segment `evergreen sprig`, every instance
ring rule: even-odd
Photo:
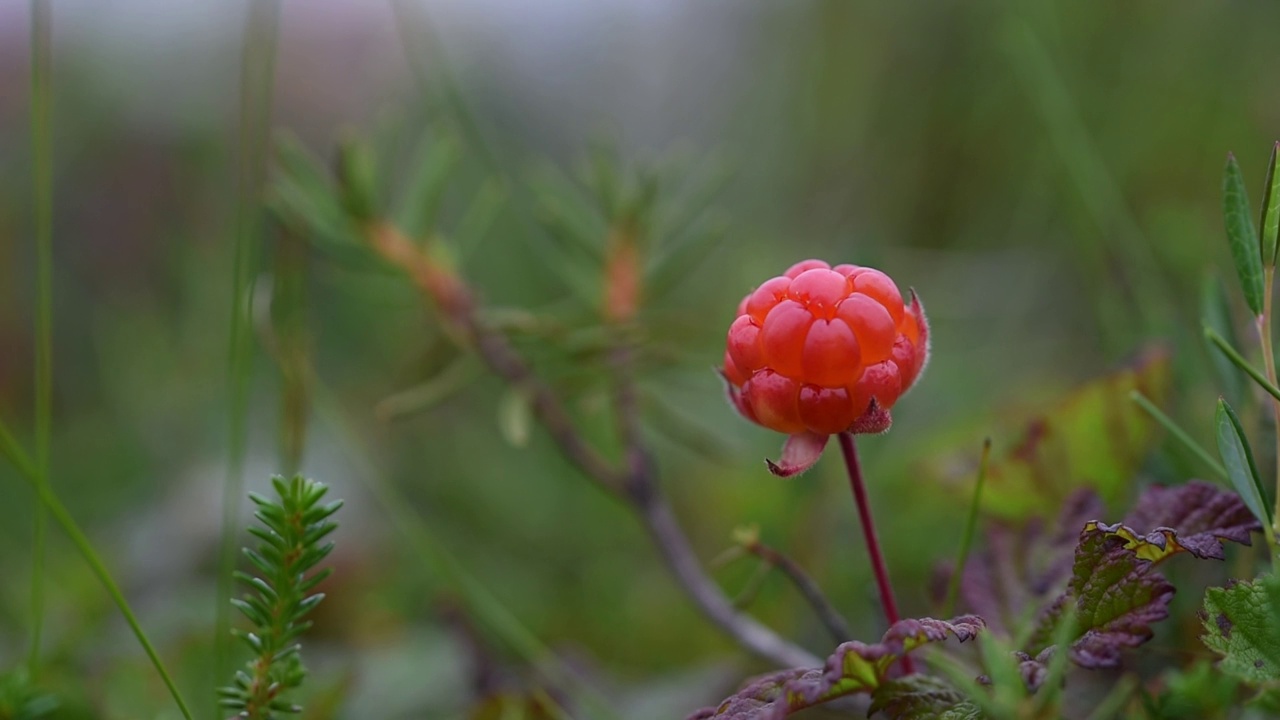
[[[254,656],[234,677],[234,684],[220,689],[222,705],[236,711],[235,717],[256,720],[273,720],[281,713],[298,713],[302,709],[285,698],[286,693],[302,684],[306,672],[299,655],[300,645],[294,641],[313,624],[304,617],[324,599],[323,593],[308,594],[331,573],[331,568],[312,572],[334,547],[332,542],[321,543],[337,526],[330,518],[342,505],[341,500],[321,506],[320,501],[329,489],[324,485],[298,475],[289,480],[278,476],[271,479],[278,501],[252,493],[248,495],[257,506],[255,516],[263,527],[253,526],[247,529],[262,542],[257,549],[244,548],[244,554],[257,571],[256,575],[236,571],[235,577],[252,591],[230,602],[253,624],[250,631],[232,631],[252,649]]]

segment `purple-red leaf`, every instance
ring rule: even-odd
[[[731,720],[782,720],[792,712],[848,695],[873,693],[888,680],[891,669],[904,655],[924,644],[944,641],[951,634],[962,642],[974,638],[986,625],[977,616],[961,616],[949,622],[929,618],[902,620],[890,627],[879,643],[869,645],[856,641],[841,644],[829,658],[821,671],[796,669],[770,675],[753,682],[715,707],[702,709],[689,716],[689,720],[720,718]]]
[[[984,618],[991,630],[1003,634],[1014,633],[1016,624],[1030,610],[1044,607],[1065,589],[1071,574],[1073,550],[1079,539],[1079,534],[1086,522],[1102,514],[1103,506],[1096,493],[1086,488],[1075,492],[1068,499],[1055,526],[1049,530],[1039,519],[1033,519],[1020,528],[996,521],[988,528],[986,548],[972,556],[965,567],[961,582],[961,597],[967,609]]]
[[[1070,590],[1075,610],[1075,621],[1081,633],[1070,647],[1070,659],[1086,668],[1118,667],[1123,648],[1140,646],[1153,636],[1152,624],[1166,618],[1174,589],[1159,573],[1149,572],[1152,562],[1141,558],[1126,548],[1124,540],[1095,527],[1090,527],[1081,533]]]
[[[769,470],[774,474],[780,477],[790,477],[804,472],[813,466],[820,457],[829,439],[830,435],[822,435],[806,432],[790,435],[784,445],[782,456],[778,463],[766,459]]]
[[[1225,492],[1211,484],[1201,481],[1191,481],[1178,487],[1153,486],[1146,488],[1124,524],[1149,533],[1156,531],[1174,530],[1179,547],[1198,558],[1223,559],[1222,541],[1230,541],[1246,545],[1251,545],[1251,533],[1262,531],[1261,524],[1236,493]]]

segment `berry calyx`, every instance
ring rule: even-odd
[[[820,260],[805,260],[789,268],[783,275],[769,279],[743,299],[728,332],[723,372],[733,404],[744,417],[768,428],[793,435],[805,432],[823,436],[843,432],[882,432],[890,424],[889,408],[916,382],[928,357],[928,328],[923,309],[913,291],[907,304],[892,279],[877,269],[846,264],[833,267]]]

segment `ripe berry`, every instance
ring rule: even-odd
[[[832,267],[820,260],[806,260],[791,267],[782,276],[771,278],[743,299],[728,333],[723,373],[734,405],[745,417],[766,427],[789,434],[810,433],[824,436],[841,432],[880,432],[889,426],[889,409],[919,376],[928,356],[928,329],[923,310],[913,292],[907,305],[894,282],[879,270],[847,264]]]

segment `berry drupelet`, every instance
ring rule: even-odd
[[[827,435],[842,433],[873,433],[885,431],[891,422],[889,409],[918,379],[928,357],[928,329],[922,307],[913,292],[907,305],[893,280],[876,269],[846,264],[833,267],[819,260],[806,260],[791,267],[781,276],[769,279],[742,300],[728,334],[723,370],[732,403],[744,417],[784,434],[818,436],[824,446]]]

